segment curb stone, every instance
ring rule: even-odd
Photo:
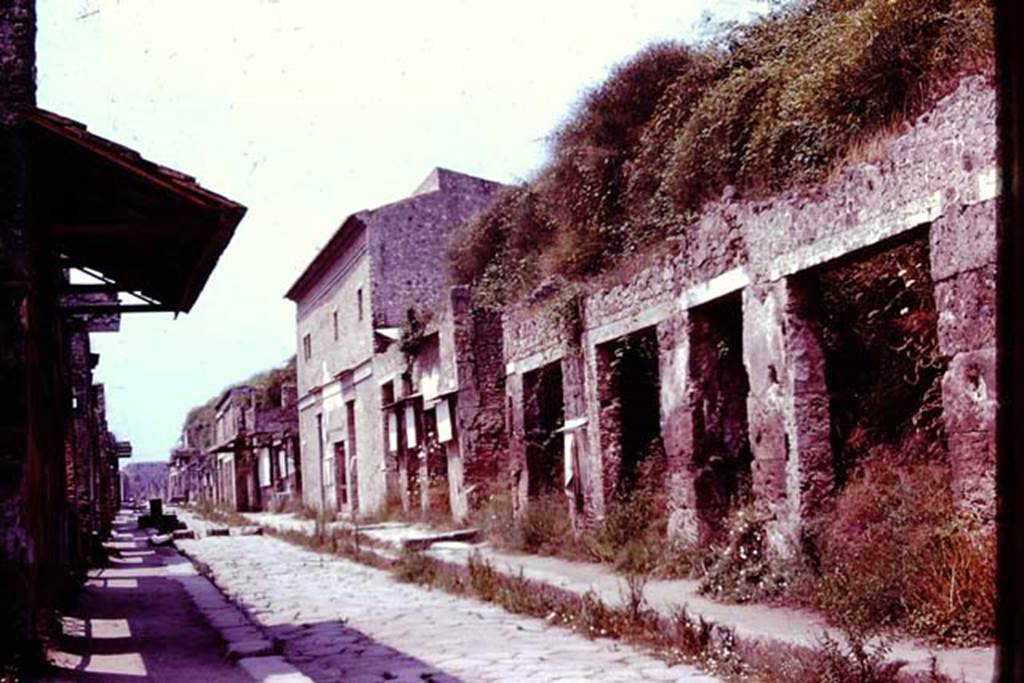
[[[254,680],[263,683],[314,683],[275,651],[276,644],[265,637],[261,628],[245,611],[227,598],[211,579],[209,567],[179,548],[179,552],[192,563],[199,575],[196,581],[182,581],[183,586],[197,608],[225,645],[225,658],[234,662]]]

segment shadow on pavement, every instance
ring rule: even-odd
[[[110,554],[107,566],[92,570],[75,606],[60,617],[63,634],[48,654],[52,669],[36,681],[104,682],[151,681],[174,683],[224,683],[251,680],[244,672],[222,658],[220,639],[192,602],[178,578],[194,574],[191,564],[172,548],[147,548],[146,534],[137,528],[134,516],[118,515],[112,540],[107,544]]]

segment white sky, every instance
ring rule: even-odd
[[[161,313],[123,316],[121,333],[92,336],[101,358],[96,375],[106,386],[111,429],[134,443],[136,460],[166,460],[187,410],[231,383],[283,361],[295,351],[294,310],[283,294],[347,214],[407,196],[435,165],[506,182],[524,179],[544,161],[544,138],[567,116],[582,93],[602,81],[611,67],[654,40],[695,38],[707,9],[720,19],[745,18],[754,0],[461,1],[241,0],[39,0],[38,73],[39,105],[84,123],[93,131],[140,151],[145,157],[197,177],[204,186],[250,207],[192,313],[175,320]]]

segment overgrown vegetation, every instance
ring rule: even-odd
[[[956,512],[950,491],[948,468],[941,463],[911,459],[884,448],[863,461],[837,500],[835,509],[824,517],[808,539],[804,570],[794,581],[791,594],[829,615],[840,624],[859,631],[894,629],[950,645],[988,644],[994,636],[995,572],[995,532],[979,528]]]
[[[189,446],[205,451],[214,446],[215,435],[214,426],[216,415],[216,405],[225,392],[240,386],[250,386],[255,389],[258,408],[268,408],[280,405],[281,399],[281,390],[283,385],[296,382],[296,356],[293,356],[280,366],[256,373],[244,381],[233,384],[214,395],[205,403],[191,408],[187,414],[182,427],[182,433],[187,434]]]
[[[630,493],[617,496],[609,503],[606,515],[595,525],[575,528],[568,510],[569,502],[563,493],[545,494],[532,499],[518,516],[514,515],[510,496],[504,491],[491,492],[484,498],[485,504],[474,514],[472,522],[492,545],[500,549],[533,554],[554,555],[572,560],[602,563],[612,567],[629,581],[640,582],[652,578],[676,578],[690,576],[698,564],[698,555],[694,549],[668,539],[664,485],[649,468],[644,468],[639,482]]]
[[[683,662],[697,663],[706,670],[730,677],[738,677],[747,672],[746,666],[738,656],[731,633],[700,620],[694,621],[684,609],[679,609],[670,617],[663,617],[648,606],[642,597],[635,596],[620,606],[609,606],[594,592],[576,594],[529,580],[522,574],[509,574],[498,571],[491,563],[477,554],[471,555],[465,567],[439,562],[428,557],[404,553],[397,563],[396,572],[403,579],[498,604],[511,613],[541,618],[549,623],[568,628],[589,638],[614,638],[643,647],[673,664]]]
[[[700,579],[702,592],[717,599],[728,602],[745,602],[775,598],[781,593],[785,586],[785,577],[767,556],[763,525],[750,508],[738,510],[732,520],[727,537],[723,543],[710,546],[701,553]]]
[[[930,274],[928,236],[919,234],[912,239],[851,262],[837,264],[816,275],[809,288],[817,290],[816,316],[821,322],[821,332],[825,348],[833,447],[838,485],[842,485],[861,459],[882,443],[903,452],[936,460],[946,459],[942,418],[941,379],[948,363],[939,351],[934,287]]]
[[[584,279],[644,250],[666,248],[666,239],[685,230],[707,201],[729,190],[752,197],[824,179],[853,149],[923,111],[928,103],[950,91],[960,75],[992,71],[992,15],[988,0],[796,0],[746,25],[733,26],[702,46],[667,43],[649,47],[620,65],[601,86],[589,93],[552,140],[550,161],[531,182],[506,190],[491,208],[466,226],[452,243],[452,266],[457,279],[475,284],[476,296],[484,303],[500,303],[523,295],[551,273]]]
[[[846,633],[860,637],[913,635],[945,646],[988,645],[994,637],[995,575],[995,531],[980,527],[957,511],[951,496],[948,465],[927,458],[907,456],[891,448],[880,448],[859,463],[831,509],[810,526],[791,557],[773,560],[765,555],[763,524],[748,510],[741,511],[733,521],[725,546],[707,548],[701,555],[701,588],[708,595],[729,602],[779,600],[815,608]]]

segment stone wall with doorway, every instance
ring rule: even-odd
[[[530,374],[556,361],[561,366],[565,420],[585,419],[581,471],[586,519],[600,520],[621,483],[623,390],[616,372],[624,342],[639,333],[654,336],[656,373],[644,381],[658,399],[647,408],[655,410],[664,461],[663,480],[670,534],[704,542],[721,534],[727,517],[740,506],[749,506],[766,522],[772,547],[782,552],[843,484],[841,420],[850,420],[836,370],[835,301],[822,307],[821,296],[847,269],[877,258],[911,243],[914,255],[927,254],[919,278],[895,271],[880,290],[894,302],[910,294],[915,304],[888,312],[893,330],[906,323],[909,337],[923,347],[938,339],[928,371],[942,371],[940,416],[932,443],[949,450],[953,490],[959,505],[985,521],[994,515],[994,289],[996,172],[995,93],[987,79],[972,76],[925,114],[873,148],[872,154],[837,170],[827,182],[762,198],[742,198],[730,189],[657,258],[572,289],[580,308],[573,327],[564,325],[568,284],[546,281],[531,297],[504,309],[505,386],[512,486],[528,462]],[[869,329],[867,309],[856,323]],[[893,359],[872,359],[876,370]]]

